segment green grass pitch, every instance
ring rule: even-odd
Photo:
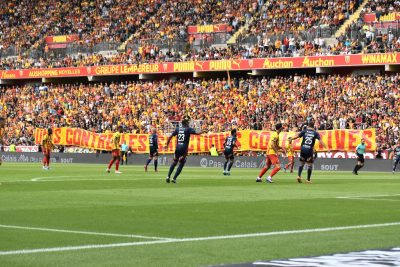
[[[259,169],[232,169],[231,177],[223,176],[221,169],[184,168],[177,184],[165,184],[168,167],[161,167],[159,173],[154,173],[152,165],[146,174],[141,166],[121,166],[122,175],[105,174],[106,165],[69,165],[53,164],[51,171],[44,171],[39,164],[5,164],[0,167],[0,266],[206,266],[296,257],[313,256],[352,251],[400,246],[400,174],[359,172],[358,176],[343,172],[313,172],[314,184],[296,184],[296,174],[278,172],[274,184],[254,183]],[[303,229],[315,229],[310,232]]]

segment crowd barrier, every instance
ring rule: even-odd
[[[98,154],[85,154],[63,153],[53,153],[51,156],[51,163],[57,163],[72,164],[76,163],[95,164],[107,164],[111,158],[111,154],[102,153]],[[334,159],[318,158],[314,164],[314,170],[333,171],[352,171],[356,162],[356,159]],[[221,156],[217,157],[192,155],[188,156],[186,166],[208,168],[221,168],[226,160]],[[41,153],[12,153],[4,152],[1,156],[3,163],[36,163],[40,166],[43,156]],[[262,168],[265,164],[265,157],[250,157],[243,156],[235,158],[233,168]],[[364,171],[383,172],[390,172],[392,167],[392,160],[378,159],[366,159],[365,164]],[[128,165],[144,165],[148,157],[147,155],[139,154],[131,154],[128,158]],[[172,163],[173,155],[161,155],[159,158],[159,165],[162,168],[168,166]],[[287,159],[281,157],[281,165],[287,164]],[[298,165],[298,159],[295,159],[295,169]]]

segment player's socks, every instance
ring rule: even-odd
[[[308,166],[307,173],[307,180],[310,181],[311,180],[312,170],[312,166]]]
[[[158,168],[158,160],[156,159],[155,158],[154,163],[155,171],[157,172],[158,171],[157,166]]]
[[[178,163],[174,161],[171,165],[168,173],[168,177],[171,177],[171,175],[175,168],[177,164]]]
[[[272,171],[270,175],[271,179],[277,172],[280,172],[278,171],[282,168],[280,166],[276,166]]]
[[[108,170],[112,168],[111,167],[115,161],[114,159],[111,159],[108,166]]]
[[[300,165],[298,169],[298,175],[300,178],[304,167],[305,166]]]
[[[265,168],[262,168],[260,172],[258,177],[261,179],[263,175],[267,172],[269,168],[270,167],[266,168],[268,167],[263,167]]]
[[[357,171],[358,164],[357,166],[356,164],[353,170],[353,173],[356,173]]]
[[[120,160],[118,158],[116,161],[116,171],[120,170],[119,169]]]
[[[233,165],[233,162],[230,162],[228,166],[228,171],[229,173]]]
[[[146,163],[146,167],[147,166],[150,164],[151,160],[152,159],[148,159]]]
[[[227,160],[224,164],[224,173],[226,173],[228,163]]]
[[[177,178],[180,174],[185,164],[186,163],[179,163],[177,170],[175,173],[174,178],[173,176],[173,180],[176,180]]]

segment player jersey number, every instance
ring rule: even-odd
[[[178,142],[183,142],[185,138],[185,134],[178,134]]]
[[[229,138],[226,143],[226,146],[229,147],[232,145],[232,142]]]
[[[303,142],[307,145],[311,145],[313,140],[312,141],[313,138],[309,136],[306,136],[305,138],[305,142]]]

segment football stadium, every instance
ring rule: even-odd
[[[400,130],[400,2],[384,0],[37,0],[1,0],[0,7],[0,267],[89,266],[299,266],[400,266]]]

